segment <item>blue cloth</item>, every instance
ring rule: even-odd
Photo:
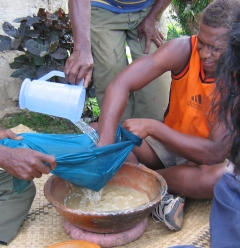
[[[91,2],[91,6],[96,7],[102,8],[118,14],[123,13],[131,13],[135,12],[140,11],[150,6],[154,1],[155,0],[146,0],[142,1],[136,0],[123,0],[119,1],[113,0],[103,0],[105,1],[92,0]]]
[[[5,138],[5,139],[0,140],[0,145],[2,145],[13,148],[29,148],[43,153],[52,155],[56,157],[57,165],[55,169],[50,172],[70,182],[79,187],[84,187],[98,192],[114,175],[118,171],[128,155],[135,145],[140,146],[142,142],[140,138],[118,126],[118,128],[115,139],[116,143],[101,147],[96,147],[92,140],[85,134],[73,134],[69,135],[65,134],[52,134],[30,133],[21,134],[24,140],[14,140]],[[14,181],[14,189],[20,192],[26,188],[28,184],[26,181],[15,178]]]
[[[220,180],[219,180],[214,189],[214,197],[211,211],[210,216],[210,230],[211,248],[240,248],[240,182],[236,179],[236,175],[230,174],[224,174]]]

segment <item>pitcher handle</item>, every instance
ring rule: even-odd
[[[64,72],[55,70],[54,70],[50,72],[38,79],[38,80],[42,80],[45,81],[51,78],[52,77],[57,76],[65,78],[65,76]],[[84,79],[82,79],[78,85],[79,86],[83,86],[84,82]]]

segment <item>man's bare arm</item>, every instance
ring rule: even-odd
[[[100,113],[98,129],[100,136],[100,140],[99,145],[105,145],[113,142],[116,129],[127,103],[129,94],[142,88],[167,71],[171,71],[176,73],[182,70],[184,65],[186,65],[190,55],[190,45],[189,38],[182,38],[170,41],[164,44],[154,53],[137,59],[117,75],[109,84],[106,90]]]
[[[74,42],[74,47],[73,54],[69,58],[66,63],[64,71],[66,76],[67,81],[74,84],[78,84],[82,78],[85,78],[85,83],[83,84],[87,87],[91,79],[92,73],[93,64],[93,60],[91,50],[90,26],[91,18],[91,1],[87,0],[69,0],[69,10],[71,23],[73,32]]]

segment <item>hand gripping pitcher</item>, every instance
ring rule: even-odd
[[[81,116],[83,111],[86,93],[86,89],[83,85],[84,80],[82,79],[78,85],[72,85],[53,82],[46,81],[54,76],[65,77],[64,73],[59,71],[52,71],[37,80],[32,81],[28,78],[23,81],[20,91],[19,98],[19,105],[22,110],[26,108],[31,111],[37,112],[54,116],[68,119],[75,124],[80,121]]]

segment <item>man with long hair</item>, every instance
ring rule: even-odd
[[[210,216],[210,228],[211,248],[222,248],[227,247],[238,248],[240,244],[240,237],[239,232],[240,228],[239,224],[240,216],[240,176],[239,178],[240,166],[239,154],[240,146],[240,8],[237,8],[235,14],[236,18],[233,23],[231,29],[228,33],[228,44],[219,61],[216,72],[216,88],[214,92],[212,114],[217,115],[218,122],[225,126],[228,131],[222,139],[226,139],[233,138],[233,143],[229,158],[235,163],[236,169],[234,174],[225,174],[218,182],[214,189],[214,195],[211,213]]]

